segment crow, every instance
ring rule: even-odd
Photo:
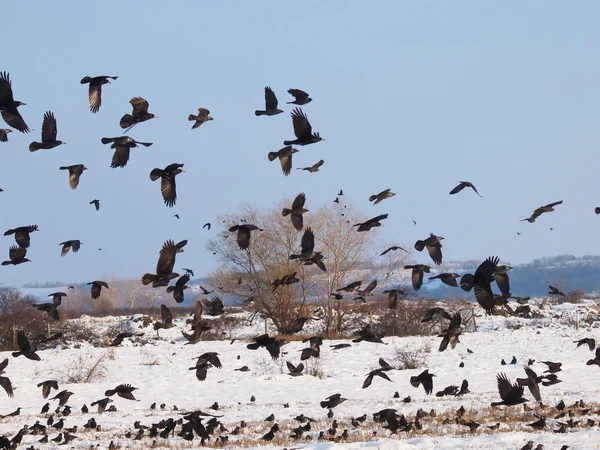
[[[100,200],[96,199],[93,200],[89,202],[89,204],[93,204],[95,207],[96,211],[98,211],[100,207]]]
[[[539,403],[542,402],[539,388],[539,384],[542,381],[543,377],[538,377],[534,370],[527,366],[523,366],[527,376],[527,378],[523,379],[518,377],[516,381],[519,386],[527,386],[535,400]]]
[[[29,341],[23,331],[19,331],[17,334],[17,343],[20,350],[12,353],[13,358],[22,355],[31,360],[40,361],[41,359],[37,354],[32,348]]]
[[[29,151],[34,152],[41,149],[51,149],[67,143],[56,139],[57,133],[57,124],[56,119],[54,115],[51,111],[47,111],[44,116],[41,135],[42,139],[41,143],[36,142],[32,142],[29,146]]]
[[[10,126],[23,133],[28,133],[30,130],[19,112],[17,108],[25,105],[25,103],[14,100],[12,88],[12,83],[10,80],[8,72],[2,72],[0,75],[0,112],[4,121]]]
[[[27,249],[21,247],[15,246],[11,246],[9,249],[9,260],[3,261],[2,264],[3,266],[10,265],[17,265],[28,262],[32,261],[25,257],[27,253]]]
[[[199,127],[204,123],[211,120],[215,120],[210,116],[209,117],[210,112],[208,109],[204,108],[198,108],[198,115],[189,114],[188,121],[193,121],[195,122],[192,127],[192,130],[197,128]]]
[[[123,136],[119,137],[115,137],[109,138],[105,137],[101,139],[102,144],[107,144],[112,143],[110,148],[115,150],[112,159],[111,168],[125,167],[129,160],[131,148],[135,148],[139,146],[149,147],[153,145],[153,143],[139,142],[127,136]]]
[[[433,279],[438,279],[448,286],[457,287],[458,287],[458,282],[457,284],[456,278],[460,277],[461,276],[456,273],[442,273],[432,277],[428,277],[428,279],[432,280]]]
[[[206,315],[213,316],[217,316],[222,315],[224,311],[223,312],[224,306],[222,300],[217,296],[212,296],[210,300],[205,298],[202,301],[204,307],[204,311]]]
[[[573,341],[573,343],[577,343],[577,348],[578,348],[582,345],[588,345],[589,350],[593,352],[596,347],[596,342],[594,338],[584,338],[577,341]]]
[[[256,110],[255,113],[256,116],[260,116],[264,115],[271,116],[283,113],[284,110],[278,109],[278,101],[276,96],[273,90],[269,87],[265,87],[265,110]]]
[[[116,336],[109,346],[115,347],[120,345],[125,338],[127,338],[137,336],[141,336],[145,335],[142,333],[120,332],[117,336]]]
[[[388,309],[394,309],[397,307],[397,303],[399,296],[406,296],[405,292],[401,289],[390,289],[382,291],[382,294],[388,294]]]
[[[524,387],[519,385],[518,383],[512,384],[505,373],[498,373],[497,378],[498,391],[502,401],[500,402],[495,402],[491,403],[492,407],[503,405],[510,406],[520,404],[529,401],[523,398]]]
[[[269,161],[273,161],[278,158],[279,159],[283,174],[288,177],[292,168],[292,158],[293,154],[300,151],[294,148],[290,145],[283,148],[276,152],[269,152],[268,157]]]
[[[318,172],[320,167],[324,164],[325,161],[324,160],[320,160],[312,166],[308,167],[301,168],[297,168],[297,170],[300,170],[307,171],[311,173]]]
[[[564,297],[567,295],[563,293],[563,292],[556,288],[550,285],[549,286],[549,290],[550,288],[549,295],[556,295]]]
[[[428,310],[425,315],[419,323],[426,323],[435,320],[443,319],[452,320],[452,316],[441,307],[433,307]]]
[[[377,194],[369,196],[369,201],[374,201],[373,205],[375,205],[386,199],[396,195],[395,193],[391,192],[390,188],[385,190]]]
[[[356,281],[336,290],[336,292],[344,291],[345,292],[352,292],[359,288],[361,286],[362,282],[363,281]]]
[[[238,224],[240,225],[235,225],[229,228],[229,232],[237,232],[237,237],[236,237],[238,245],[241,250],[245,250],[249,248],[251,232],[256,230],[261,231],[265,231],[253,224]]]
[[[168,329],[174,327],[173,321],[173,317],[170,309],[163,304],[161,304],[161,320],[163,321],[158,321],[154,323],[154,330],[156,330],[158,336],[158,329]]]
[[[153,287],[169,286],[168,285],[171,279],[179,277],[179,274],[173,273],[173,269],[177,254],[185,251],[183,247],[187,244],[187,240],[182,241],[177,244],[175,244],[173,240],[167,240],[160,251],[159,257],[156,268],[156,275],[146,273],[142,278],[142,284],[147,285],[151,283]]]
[[[282,212],[282,216],[285,217],[291,215],[291,220],[292,224],[296,230],[301,231],[303,228],[303,213],[309,212],[309,210],[305,209],[304,206],[306,198],[304,193],[299,193],[296,197],[293,202],[291,208],[283,208]]]
[[[562,199],[561,201],[554,202],[537,208],[538,209],[535,209],[531,216],[520,221],[528,221],[529,223],[533,223],[538,217],[544,213],[553,212],[554,210],[555,212],[554,207],[563,203]]]
[[[295,137],[297,139],[289,141],[284,141],[283,145],[289,146],[294,145],[300,145],[302,146],[316,143],[325,139],[320,137],[319,133],[312,133],[312,127],[305,113],[299,108],[295,108],[291,113]]]
[[[158,116],[148,112],[149,103],[145,99],[141,97],[134,97],[129,102],[133,108],[132,113],[123,115],[120,121],[120,127],[127,130],[127,131],[137,124],[154,118],[158,118]]]
[[[305,105],[306,104],[311,102],[312,100],[307,93],[299,89],[288,89],[288,93],[294,97],[295,97],[295,100],[291,102],[287,102],[287,104]]]
[[[372,296],[372,291],[376,288],[377,284],[377,280],[374,280],[369,283],[365,289],[361,290],[362,289],[357,289],[356,292],[357,296],[353,299],[355,300],[359,299],[363,301],[364,302],[366,298]]]
[[[297,260],[306,265],[316,264],[322,271],[326,272],[327,270],[323,262],[324,257],[321,252],[314,252],[314,234],[311,228],[307,228],[305,231],[301,240],[301,254],[293,254],[289,256],[289,260]]]
[[[56,292],[47,296],[52,297],[52,303],[33,304],[32,306],[37,308],[40,311],[44,311],[51,317],[56,320],[59,320],[58,308],[61,304],[62,301],[62,297],[67,296],[67,294],[63,292]]]
[[[272,283],[273,288],[272,291],[273,293],[279,286],[290,285],[296,283],[300,281],[296,276],[297,271],[292,273],[284,275],[281,279],[275,279]]]
[[[337,393],[325,398],[327,399],[326,400],[319,403],[322,408],[326,408],[331,409],[339,405],[348,399],[346,398],[341,397],[341,394]]]
[[[438,336],[443,338],[440,344],[438,351],[443,352],[447,347],[449,343],[453,350],[458,342],[459,344],[459,337],[463,330],[461,324],[462,318],[460,312],[456,312],[451,318],[450,323],[447,329],[442,331]]]
[[[441,250],[442,246],[441,241],[445,238],[430,233],[430,237],[424,240],[417,240],[414,246],[415,249],[420,252],[426,247],[431,258],[436,265],[440,265],[442,262],[442,254]]]
[[[58,390],[59,386],[58,387],[58,382],[55,380],[47,380],[37,384],[37,387],[42,387],[42,395],[44,399],[48,398],[49,394],[50,394],[52,389]]]
[[[430,266],[421,264],[415,265],[408,265],[404,266],[405,271],[406,270],[412,269],[411,281],[414,290],[417,291],[422,287],[424,273],[430,273]]]
[[[391,247],[390,247],[380,254],[380,256],[384,256],[386,254],[391,251],[402,250],[407,253],[408,253],[408,251],[401,247],[397,246],[393,246]]]
[[[8,377],[4,377],[2,376],[5,372],[5,370],[9,362],[8,358],[7,358],[3,360],[5,361],[0,362],[0,387],[1,385],[9,397],[13,397],[14,395],[12,386],[11,381]]]
[[[68,170],[69,174],[69,184],[72,190],[76,189],[80,181],[80,177],[84,171],[88,169],[82,164],[75,164],[77,165],[64,166],[60,166],[58,170]]]
[[[495,308],[494,296],[491,289],[491,280],[493,279],[493,275],[496,270],[499,261],[499,257],[488,257],[476,270],[473,281],[475,297],[477,301],[487,314],[491,314]]]
[[[105,391],[105,396],[110,397],[116,394],[120,397],[125,399],[134,401],[138,401],[132,393],[133,391],[139,389],[128,384],[119,384],[115,389]]]
[[[372,228],[381,226],[383,225],[379,222],[388,218],[388,214],[387,213],[385,214],[379,215],[364,222],[353,225],[353,226],[357,226],[360,227],[356,230],[359,232],[369,231]]]
[[[410,383],[413,387],[417,388],[422,385],[427,395],[431,394],[433,390],[433,380],[434,374],[430,374],[428,369],[427,369],[417,376],[411,376]]]
[[[392,381],[384,371],[391,370],[391,368],[389,369],[380,368],[378,369],[372,370],[367,376],[367,377],[364,381],[362,387],[363,389],[367,388],[371,385],[372,381],[375,376],[378,376],[386,380],[391,382]]]
[[[173,207],[176,203],[177,198],[176,187],[176,183],[175,179],[178,174],[185,172],[182,168],[184,164],[173,163],[167,166],[163,169],[155,168],[150,172],[150,177],[151,181],[155,181],[161,178],[161,192],[164,202],[167,207]]]
[[[174,286],[168,286],[166,290],[167,293],[173,293],[173,297],[177,303],[182,303],[184,300],[184,290],[188,288],[186,284],[190,279],[190,273],[186,273],[179,278]]]
[[[65,256],[71,249],[73,253],[77,253],[79,250],[82,243],[80,240],[69,240],[58,244],[63,247],[62,248],[61,252],[61,256]]]
[[[456,194],[462,191],[465,187],[469,187],[473,189],[477,195],[481,197],[474,185],[471,182],[467,181],[460,181],[459,185],[452,189],[449,194],[452,195]]]
[[[9,129],[0,129],[0,142],[8,142],[8,133],[10,133],[13,131]]]
[[[59,400],[59,406],[65,406],[69,399],[73,394],[74,393],[67,390],[60,391],[56,396],[50,399],[51,400]]]
[[[247,348],[251,350],[255,350],[263,346],[270,354],[273,360],[279,359],[280,352],[280,348],[286,343],[285,339],[276,339],[271,337],[267,334],[263,334],[253,338],[254,342],[247,345]]]
[[[99,281],[97,280],[86,284],[88,285],[92,285],[91,290],[91,298],[94,299],[98,299],[100,296],[102,287],[107,288],[105,289],[110,289],[107,283],[103,281]]]
[[[89,84],[89,93],[88,95],[89,99],[90,111],[93,113],[97,113],[101,106],[102,85],[110,83],[110,79],[117,80],[119,76],[98,76],[94,77],[86,76],[80,80],[80,84]]]
[[[596,350],[594,358],[587,361],[586,365],[596,365],[600,366],[600,348],[599,346]]]
[[[287,360],[286,364],[290,375],[295,377],[298,376],[302,376],[302,371],[304,370],[304,366],[301,362],[296,366],[295,366]]]

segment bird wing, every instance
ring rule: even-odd
[[[314,248],[314,234],[311,228],[307,228],[304,233],[301,242],[301,252],[304,253],[308,253],[313,252]]]
[[[451,190],[449,194],[451,195],[456,194],[463,190],[466,185],[461,182],[461,183],[456,186],[456,187]]]
[[[296,137],[300,139],[303,138],[310,137],[312,133],[312,128],[304,112],[299,108],[295,108],[292,112],[292,119],[294,130]]]
[[[80,168],[79,171],[77,166],[71,166],[69,169],[69,184],[71,188],[71,189],[75,190],[79,184],[80,178],[82,171]]]
[[[9,257],[11,261],[17,261],[22,259],[26,257],[27,250],[21,247],[15,246],[11,246],[9,249]]]
[[[251,231],[245,227],[239,227],[237,231],[237,242],[239,247],[243,250],[247,249],[249,247],[250,243],[250,237]]]
[[[513,387],[507,377],[505,373],[501,373],[497,375],[497,385],[499,394],[502,400],[507,400]]]
[[[278,101],[274,92],[270,87],[265,87],[265,96],[266,110],[276,110],[278,106]]]
[[[362,387],[363,389],[368,388],[371,384],[374,376],[374,372],[370,372],[365,379]]]
[[[456,312],[451,318],[450,320],[449,329],[455,328],[459,328],[461,326],[462,318],[460,312]]]
[[[0,376],[0,386],[2,386],[6,392],[9,397],[13,397],[13,391],[10,379],[9,378]]]
[[[102,88],[100,84],[96,84],[90,81],[89,86],[88,98],[89,100],[90,110],[92,113],[96,113],[99,111],[101,104],[101,98]]]
[[[27,338],[23,332],[24,331],[19,331],[17,334],[17,343],[21,351],[29,351],[31,350],[31,346]]]
[[[302,209],[304,206],[306,198],[305,193],[299,193],[295,198],[292,204],[292,209]]]
[[[488,257],[477,269],[474,276],[474,290],[477,301],[486,311],[490,311],[494,306],[493,294],[491,289],[490,280],[499,261],[499,257]]]
[[[130,100],[130,104],[133,106],[133,110],[132,115],[134,116],[138,116],[147,114],[149,105],[147,101],[144,99],[140,97],[135,97]]]
[[[323,165],[324,164],[324,160],[321,160],[319,161],[310,168],[316,169]]]
[[[181,288],[183,288],[190,279],[190,275],[186,273],[187,274],[182,275],[176,282],[176,287]]]
[[[364,290],[364,293],[370,293],[374,290],[377,285],[377,280],[373,280]]]
[[[293,213],[290,217],[292,224],[293,225],[295,229],[299,231],[303,229],[303,217],[301,213]]]
[[[42,132],[41,134],[42,138],[42,142],[47,143],[51,143],[56,141],[57,131],[57,123],[54,114],[50,111],[45,113],[43,122],[42,127]]]
[[[382,369],[388,370],[393,368],[390,364],[381,357],[380,357],[378,362]]]
[[[292,156],[291,152],[288,154],[279,156],[280,164],[283,172],[287,177],[290,173],[292,168]]]
[[[294,96],[296,100],[298,100],[302,101],[307,99],[309,95],[305,92],[299,89],[289,89],[288,92],[290,95]]]
[[[74,240],[72,241],[71,242],[71,247],[73,252],[76,253],[80,250],[80,248],[81,242],[78,240]]]
[[[163,304],[161,304],[161,315],[163,324],[168,325],[168,324],[172,324],[173,319],[172,314],[169,308]]]
[[[209,117],[210,112],[208,109],[204,108],[200,108],[198,109],[199,113],[198,116],[198,120],[204,122],[208,120],[208,115]]]
[[[171,240],[169,240],[164,243],[160,253],[156,269],[156,274],[171,274],[175,263],[176,252],[177,252],[174,242]]]
[[[6,72],[2,72],[0,75],[0,105],[4,105],[14,101],[13,96],[11,85],[11,82],[9,78],[9,74]]]
[[[510,295],[510,288],[509,277],[507,273],[497,274],[498,273],[494,274],[494,278],[503,296],[507,296]]]
[[[175,205],[177,197],[176,192],[176,187],[175,176],[171,175],[161,176],[161,191],[164,201],[167,206],[172,207]]]
[[[412,272],[411,280],[412,284],[414,290],[417,291],[421,288],[423,280],[423,273],[421,270],[417,269],[413,269]]]
[[[279,343],[275,342],[272,343],[265,346],[265,347],[271,355],[272,359],[276,360],[279,358],[280,354],[280,348]]]
[[[130,146],[115,146],[115,151],[113,155],[111,164],[111,168],[125,167],[129,159],[130,153]]]
[[[434,245],[428,245],[427,248],[429,254],[435,264],[439,265],[442,263],[442,259],[441,244],[438,243]]]
[[[194,324],[199,322],[201,319],[202,314],[203,310],[202,302],[198,301],[197,300],[193,315],[193,319],[192,319]]]
[[[8,358],[5,358],[5,360],[1,362],[0,363],[0,374],[3,373],[4,369],[8,366],[9,361]]]
[[[554,202],[546,205],[542,208],[551,208],[557,205],[559,205],[563,203],[562,199],[561,201]]]
[[[26,124],[24,120],[16,108],[4,109],[1,112],[2,117],[8,125],[22,132],[26,133],[30,131],[29,127]]]

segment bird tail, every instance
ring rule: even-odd
[[[132,126],[135,125],[133,116],[129,114],[126,114],[121,118],[120,123],[120,127],[124,129]]]
[[[282,212],[282,216],[285,217],[289,215],[293,212],[292,209],[287,208],[283,208]]]
[[[59,169],[60,170],[69,170],[69,167],[64,166],[60,166]]]
[[[157,179],[161,178],[163,174],[163,170],[156,168],[152,170],[150,174],[150,178],[152,181],[156,181]]]
[[[425,242],[421,240],[419,240],[415,243],[414,248],[418,251],[422,251],[425,247]]]
[[[369,201],[373,201],[377,199],[377,195],[372,195],[369,197]]]
[[[29,151],[32,152],[34,152],[40,149],[41,147],[41,145],[40,144],[36,142],[32,142],[29,147]]]
[[[323,408],[327,408],[329,404],[328,403],[327,401],[322,401],[321,400],[320,405]]]
[[[170,293],[174,291],[175,289],[175,287],[173,286],[168,286],[166,290],[167,293]]]
[[[259,116],[266,115],[266,111],[264,111],[256,110],[255,113],[256,116]]]
[[[92,78],[88,76],[86,76],[82,79],[81,79],[80,83],[83,84],[84,84],[88,83],[92,81]]]
[[[295,141],[285,141],[284,140],[283,145],[289,146],[287,145],[292,145],[296,143]]]
[[[105,392],[105,396],[111,396],[115,394],[117,392],[114,390],[108,390],[106,391]]]
[[[114,142],[114,139],[112,138],[107,138],[105,137],[101,139],[102,144],[106,144]]]
[[[269,151],[268,156],[269,161],[273,161],[274,160],[279,156],[277,152],[270,152]]]
[[[13,351],[12,356],[16,358],[17,357],[21,356],[22,354],[22,352],[14,352]],[[4,263],[3,264],[4,266]]]
[[[256,350],[261,346],[257,343],[251,343],[247,345],[247,348],[252,350]]]
[[[189,121],[196,121],[198,117],[196,115],[190,114],[188,118]]]
[[[294,254],[290,255],[289,259],[292,260],[297,259],[301,257],[301,255],[297,255]]]
[[[142,283],[144,286],[149,284],[153,282],[156,278],[156,275],[155,275],[147,273],[142,277]]]
[[[146,147],[149,147],[153,145],[153,143],[137,142],[136,140],[136,143],[142,145]]]

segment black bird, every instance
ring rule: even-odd
[[[334,350],[338,350],[351,347],[351,344],[337,344],[333,345],[330,345],[330,349],[331,348]]]
[[[42,387],[42,394],[43,398],[48,398],[49,394],[50,394],[52,389],[58,390],[59,386],[58,387],[58,382],[55,380],[47,380],[37,384],[37,387]]]
[[[382,294],[388,294],[388,308],[391,309],[395,309],[397,306],[397,302],[399,298],[399,296],[406,296],[405,292],[401,289],[390,289],[382,291]]]
[[[524,387],[519,385],[518,383],[512,384],[504,372],[497,375],[497,381],[499,394],[502,400],[501,402],[495,402],[491,403],[491,407],[502,405],[509,406],[523,403],[528,401],[523,398]]]
[[[282,212],[282,216],[285,217],[291,214],[291,221],[295,229],[299,231],[303,230],[303,213],[310,211],[306,209],[305,210],[304,206],[306,198],[304,193],[299,193],[296,197],[293,202],[291,208],[283,208]]]
[[[92,113],[96,113],[99,111],[101,104],[102,85],[110,83],[110,79],[115,80],[119,77],[115,76],[100,76],[92,77],[86,76],[81,79],[80,83],[85,84],[89,83],[89,98],[90,110]]]
[[[168,286],[166,290],[167,293],[173,293],[173,296],[177,303],[182,303],[184,300],[184,290],[189,287],[185,284],[190,280],[190,276],[187,272],[177,280],[175,286]]]
[[[536,209],[534,211],[530,217],[522,220],[520,221],[528,221],[529,223],[533,223],[538,217],[544,213],[551,212],[555,211],[553,207],[563,203],[562,199],[561,201],[556,202],[548,204],[544,206],[539,207]]]
[[[50,399],[51,400],[59,400],[59,406],[65,406],[69,399],[73,394],[74,393],[67,390],[60,391],[56,396]]]
[[[428,279],[432,280],[433,279],[440,279],[444,284],[455,287],[458,287],[458,282],[457,284],[456,278],[460,277],[460,275],[455,273],[442,273],[432,277],[428,277]]]
[[[32,306],[37,308],[38,310],[47,312],[49,316],[56,320],[59,320],[59,315],[57,307],[61,306],[62,298],[68,295],[63,292],[56,292],[47,296],[52,298],[52,303],[33,304]]]
[[[27,249],[16,246],[11,246],[9,249],[9,260],[3,261],[2,264],[3,266],[10,265],[17,265],[28,262],[32,261],[25,257],[27,253]]]
[[[251,350],[255,350],[263,346],[270,354],[273,360],[277,360],[280,355],[280,348],[286,343],[285,339],[276,339],[271,337],[267,334],[263,334],[253,338],[254,342],[247,345],[247,348]]]
[[[374,334],[371,330],[369,326],[365,326],[359,330],[355,333],[358,337],[351,342],[358,343],[363,341],[367,342],[378,343],[388,345],[384,342],[383,342],[380,336]]]
[[[363,389],[368,388],[371,384],[374,376],[378,376],[388,381],[392,381],[385,372],[395,369],[390,365],[382,358],[380,358],[379,363],[381,367],[370,372],[364,382],[362,387]]]
[[[213,366],[218,368],[222,367],[221,363],[218,357],[218,353],[214,352],[208,352],[196,358],[197,361],[194,367],[189,368],[189,370],[196,370],[196,376],[199,381],[204,381],[206,378],[208,369]]]
[[[597,214],[600,214],[600,207],[595,207],[594,211],[596,215]],[[0,140],[1,142],[2,138],[1,132],[2,130],[0,130]],[[3,130],[5,131],[11,131],[9,130]]]
[[[40,143],[36,142],[32,142],[29,146],[30,153],[42,149],[50,149],[67,143],[56,139],[57,133],[57,123],[54,115],[51,111],[45,112],[42,128],[42,134],[41,132],[42,142]]]
[[[561,362],[541,361],[540,362],[548,366],[548,369],[543,373],[549,373],[553,374],[562,371],[561,367],[562,363]]]
[[[185,251],[183,248],[187,243],[187,239],[176,244],[175,244],[173,240],[167,240],[160,251],[159,257],[156,268],[156,275],[146,273],[142,278],[143,285],[147,285],[151,283],[155,287],[168,286],[171,279],[179,277],[179,274],[173,273],[173,269],[177,254]]]
[[[95,207],[96,211],[98,211],[100,207],[100,200],[96,199],[93,200],[89,202],[89,204],[93,204]]]
[[[379,222],[388,218],[388,214],[386,213],[387,214],[382,214],[368,220],[362,223],[359,223],[352,226],[356,226],[360,227],[356,230],[359,232],[368,231],[372,228],[381,226],[383,225]]]
[[[440,307],[433,307],[428,310],[425,315],[419,323],[426,323],[435,320],[443,319],[452,320],[452,316],[446,311]]]
[[[294,284],[300,281],[296,276],[297,272],[293,272],[285,275],[282,278],[274,280],[272,283],[273,288],[272,291],[273,292],[280,286],[282,286]]]
[[[438,336],[443,338],[440,344],[438,351],[443,352],[447,347],[449,343],[453,350],[458,342],[459,344],[459,337],[463,330],[461,324],[462,318],[460,312],[456,312],[452,317],[449,325],[447,329],[442,331]]]
[[[2,72],[0,75],[0,112],[5,122],[10,126],[24,133],[28,133],[30,130],[20,114],[17,108],[26,104],[25,103],[14,100],[12,88],[12,83],[10,80],[8,72]]]
[[[107,288],[105,289],[110,289],[107,283],[103,281],[99,281],[97,280],[86,284],[92,286],[91,289],[91,297],[92,299],[96,299],[100,297],[102,287]]]
[[[318,172],[320,167],[324,164],[324,160],[320,160],[312,166],[309,167],[299,168],[296,170],[302,170],[307,171],[311,173]]]
[[[287,146],[294,145],[302,145],[302,146],[316,143],[325,139],[320,137],[319,133],[312,133],[312,127],[305,113],[300,108],[296,108],[291,112],[294,131],[294,133],[297,139],[290,141],[284,141],[283,144]]]
[[[217,296],[212,296],[210,300],[206,298],[202,299],[202,303],[204,306],[204,311],[206,315],[213,316],[218,316],[223,314],[223,310],[224,306],[222,300]]]
[[[507,272],[512,269],[512,266],[506,265],[500,265],[495,268],[494,274],[494,278],[502,294],[502,296],[509,297],[511,296],[510,289],[510,284],[509,277]]]
[[[494,296],[491,289],[491,281],[496,270],[499,261],[499,257],[488,257],[477,269],[474,276],[474,291],[477,301],[484,310],[489,314],[494,311],[495,305]]]
[[[583,345],[587,345],[590,351],[594,351],[596,347],[596,342],[594,338],[584,338],[577,341],[572,341],[577,344],[577,348],[578,348]]]
[[[29,226],[23,226],[12,229],[7,230],[4,234],[4,236],[15,234],[15,240],[19,247],[24,248],[28,248],[30,245],[30,233],[34,232],[39,230],[37,225],[31,225]]]
[[[169,308],[163,304],[161,304],[161,321],[155,322],[153,327],[156,332],[158,336],[158,329],[168,329],[174,327],[172,314]]]
[[[7,135],[13,131],[9,129],[0,129],[0,142],[8,142],[8,137]]]
[[[331,409],[339,405],[348,399],[341,397],[341,394],[337,393],[325,398],[327,399],[326,400],[319,403],[322,408],[326,408]]]
[[[433,390],[433,378],[435,375],[429,373],[428,369],[427,369],[417,376],[412,376],[410,379],[410,383],[413,387],[417,388],[422,385],[427,395],[431,394]]]
[[[459,185],[452,189],[449,194],[452,195],[456,194],[462,191],[465,187],[469,187],[473,189],[477,195],[481,197],[474,185],[471,182],[467,181],[460,181]]]
[[[539,387],[539,383],[542,381],[543,377],[538,377],[534,370],[527,366],[523,366],[528,378],[524,379],[518,378],[516,381],[519,386],[527,386],[535,400],[539,403],[542,403]]]
[[[179,173],[186,172],[181,168],[185,165],[183,164],[174,163],[167,166],[163,169],[155,168],[151,171],[150,176],[151,181],[155,181],[161,177],[161,192],[166,206],[173,207],[176,203],[177,196],[176,191],[176,183],[175,178]]]
[[[105,396],[110,397],[116,394],[120,397],[128,400],[137,401],[132,392],[139,389],[128,384],[122,384],[113,389],[105,391]]]
[[[415,265],[407,265],[403,268],[407,270],[412,269],[411,281],[414,290],[417,291],[422,287],[424,273],[430,273],[430,266],[421,264]]]
[[[9,361],[7,357],[4,361],[0,362],[0,384],[6,392],[9,397],[13,397],[13,390],[11,382],[9,378],[1,376],[5,373],[4,370],[7,366]]]
[[[76,189],[80,181],[80,177],[84,171],[88,169],[82,164],[77,164],[75,165],[67,166],[63,166],[59,167],[59,170],[69,170],[69,184],[72,190]]]
[[[441,250],[442,246],[441,242],[444,238],[440,236],[437,236],[430,232],[430,236],[424,240],[417,240],[414,246],[415,249],[420,252],[426,247],[431,258],[436,265],[440,265],[442,262],[442,254]]]
[[[599,346],[596,350],[594,358],[587,361],[586,365],[596,365],[600,366],[600,348]]]
[[[145,334],[143,333],[122,332],[118,334],[117,335],[111,343],[110,346],[115,347],[115,346],[119,346],[125,338],[127,338],[137,336],[142,336]]]
[[[294,97],[295,97],[295,100],[291,102],[287,102],[287,104],[290,104],[303,105],[311,102],[312,100],[307,93],[299,89],[288,89],[288,93]]]
[[[269,161],[273,161],[278,158],[283,172],[286,177],[290,174],[292,167],[292,155],[300,151],[291,147],[293,146],[287,146],[276,152],[269,152],[268,157]]]
[[[563,293],[563,292],[556,288],[550,285],[549,286],[549,290],[550,288],[549,295],[556,295],[564,297],[567,295]]]
[[[386,199],[396,195],[395,193],[391,192],[391,189],[387,189],[377,194],[369,196],[369,201],[374,201],[373,205],[375,205]]]
[[[391,247],[390,247],[380,254],[380,256],[384,256],[386,254],[391,251],[402,250],[407,253],[409,252],[403,248],[399,246],[393,246]]]
[[[153,118],[159,118],[153,114],[148,113],[148,109],[149,105],[147,101],[140,97],[134,97],[128,102],[132,105],[133,109],[131,114],[126,114],[121,118],[120,123],[120,127],[124,129],[126,128],[129,129],[139,123],[149,120]]]
[[[251,224],[238,224],[240,225],[235,225],[229,228],[229,232],[237,232],[237,241],[238,245],[241,250],[245,250],[249,248],[251,231],[259,230],[260,231],[265,231],[255,225]]]
[[[304,364],[300,363],[296,366],[295,366],[287,360],[286,364],[290,375],[295,377],[297,376],[301,376],[304,369]]]
[[[307,228],[305,231],[301,240],[301,254],[294,254],[290,255],[289,259],[294,260],[296,259],[306,265],[316,264],[322,271],[326,272],[327,270],[322,260],[324,258],[321,252],[314,252],[314,234],[311,228]]]
[[[123,136],[119,137],[115,137],[109,138],[105,137],[100,140],[104,145],[111,143],[111,147],[110,148],[115,150],[112,159],[111,168],[125,167],[129,160],[131,147],[132,148],[140,146],[149,147],[153,145],[153,143],[141,142],[135,140],[127,136]]]
[[[196,115],[190,114],[188,118],[189,121],[195,121],[195,122],[192,127],[192,130],[199,127],[204,123],[211,120],[215,120],[210,116],[209,117],[210,112],[208,109],[204,108],[198,108],[198,115]]]
[[[256,116],[260,116],[264,115],[271,116],[279,114],[284,111],[278,108],[278,101],[276,95],[270,87],[265,87],[265,110],[256,110],[255,113]]]
[[[76,254],[79,250],[82,243],[80,240],[69,240],[58,244],[63,247],[62,248],[61,252],[61,256],[65,256],[71,249]]]
[[[347,292],[352,292],[359,288],[361,286],[362,282],[363,281],[356,281],[336,290],[338,292],[342,291]]]
[[[209,222],[207,223],[205,223],[202,228],[205,229],[203,228],[207,228],[209,231],[211,228],[211,223]]]

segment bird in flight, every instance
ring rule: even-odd
[[[283,172],[285,176],[289,176],[292,168],[292,155],[300,151],[293,148],[289,145],[276,152],[269,152],[268,157],[269,161],[273,161],[279,157],[281,167]]]
[[[289,89],[287,92],[294,97],[295,97],[295,100],[291,102],[287,102],[287,104],[305,105],[306,104],[311,102],[312,100],[307,93],[299,89]]]
[[[2,72],[0,75],[0,112],[4,121],[10,126],[24,133],[28,133],[30,130],[19,112],[17,108],[26,104],[22,102],[14,100],[12,88],[12,83],[7,72]]]
[[[210,116],[209,117],[210,112],[208,109],[204,108],[198,108],[198,115],[196,115],[190,114],[188,118],[189,121],[193,121],[195,122],[192,127],[192,130],[197,128],[199,127],[204,123],[211,120],[215,120]]]
[[[324,164],[324,160],[320,160],[312,166],[308,167],[300,168],[296,169],[299,170],[307,171],[311,173],[318,172],[320,167]]]
[[[69,174],[69,184],[72,190],[76,189],[80,181],[80,177],[84,171],[88,169],[82,164],[77,164],[75,165],[67,166],[63,166],[59,167],[59,170],[68,170]]]
[[[154,143],[139,142],[127,136],[123,136],[119,137],[107,138],[105,137],[100,140],[105,145],[110,143],[112,144],[110,148],[115,150],[112,160],[110,168],[124,167],[126,166],[130,155],[130,149],[141,145],[149,148]]]
[[[469,187],[473,189],[473,190],[477,195],[481,197],[476,188],[471,182],[467,181],[460,181],[458,185],[454,188],[451,190],[449,194],[452,195],[456,194],[462,191],[465,187]]]
[[[395,193],[391,192],[391,189],[387,189],[377,194],[369,196],[369,201],[374,201],[373,205],[375,205],[386,199],[396,195]]]
[[[155,168],[151,171],[150,176],[151,181],[155,181],[161,177],[161,191],[164,202],[166,206],[171,207],[175,205],[177,197],[176,192],[176,187],[175,176],[185,171],[182,168],[184,164],[173,163],[163,169]]]
[[[89,202],[89,204],[93,204],[95,207],[96,211],[98,211],[100,207],[100,200],[96,199],[93,200]]]
[[[533,223],[538,217],[544,213],[553,212],[554,210],[555,212],[554,207],[563,203],[563,200],[555,202],[536,208],[530,217],[521,220],[521,222],[524,221],[528,221],[529,223]]]
[[[283,208],[282,212],[282,216],[285,217],[291,214],[291,220],[292,224],[296,230],[301,231],[303,228],[303,213],[310,211],[306,209],[305,210],[304,206],[306,198],[304,193],[299,193],[296,197],[293,202],[291,208]]]
[[[50,149],[67,143],[56,139],[57,133],[57,124],[56,119],[54,115],[51,111],[45,113],[43,122],[41,135],[42,139],[41,143],[36,142],[32,142],[29,146],[30,153],[42,149]]]
[[[320,137],[319,133],[312,133],[312,127],[305,113],[300,108],[296,108],[291,112],[294,131],[296,138],[295,140],[288,141],[284,141],[283,145],[289,146],[292,145],[302,145],[302,146],[316,143],[325,139]]]
[[[134,97],[129,102],[133,108],[132,113],[123,115],[120,121],[120,127],[128,131],[137,124],[154,118],[158,118],[158,116],[148,112],[149,103],[145,99],[141,97]]]
[[[0,142],[8,142],[8,133],[10,133],[13,131],[9,129],[0,129]]]
[[[278,109],[278,101],[276,96],[273,90],[269,87],[265,87],[265,110],[256,110],[255,113],[256,116],[260,116],[264,115],[271,116],[283,113],[284,110]]]
[[[80,80],[80,84],[89,84],[89,99],[90,111],[93,113],[97,113],[99,110],[102,103],[101,99],[102,89],[102,85],[110,83],[110,79],[115,80],[119,77],[115,76],[98,76],[94,77],[86,76]]]

